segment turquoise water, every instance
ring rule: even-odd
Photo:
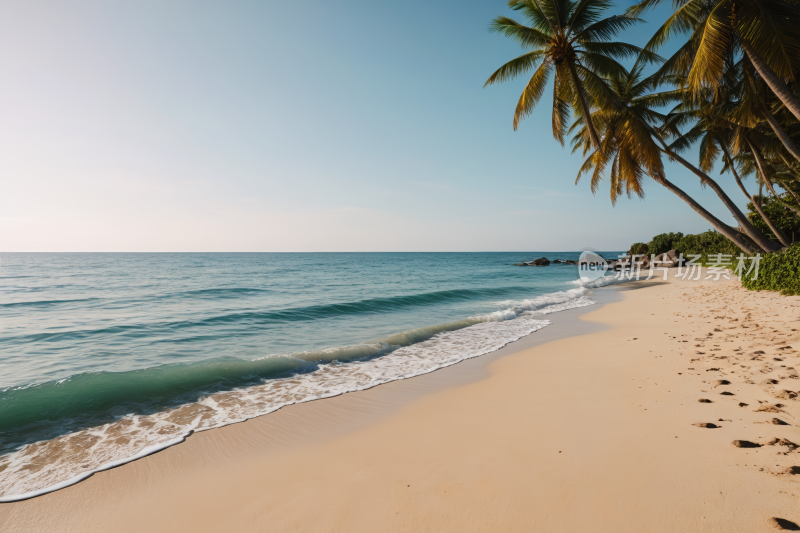
[[[516,267],[511,264],[543,256],[553,259],[577,259],[579,253],[533,253],[94,254],[0,254],[0,472],[0,496],[8,497],[53,486],[114,461],[123,461],[149,447],[158,447],[197,431],[264,414],[288,404],[359,389],[429,371],[497,348],[546,325],[542,315],[591,303],[578,283],[576,266]],[[53,451],[76,448],[72,462]],[[47,465],[34,472],[24,466],[32,463]]]

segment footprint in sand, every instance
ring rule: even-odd
[[[785,406],[779,403],[774,405],[763,405],[758,408],[753,412],[767,412],[776,413],[787,412],[781,408]]]
[[[800,447],[795,443],[784,438],[775,438],[767,443],[767,445],[774,446],[785,446],[789,449],[789,453],[794,451]]]
[[[769,519],[769,523],[773,528],[781,530],[800,531],[800,527],[796,523],[782,518],[773,517]]]

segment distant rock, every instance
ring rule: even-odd
[[[551,262],[546,258],[543,257],[529,262],[516,263],[514,266],[548,266]]]

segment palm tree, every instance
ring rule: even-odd
[[[701,180],[701,184],[710,186],[727,207],[745,233],[765,252],[776,252],[780,247],[760,232],[734,203],[716,181],[707,176],[720,155],[733,173],[738,185],[747,198],[752,199],[742,184],[732,160],[728,143],[734,129],[729,117],[737,113],[741,105],[738,97],[741,80],[741,63],[734,63],[730,58],[719,88],[715,91],[704,89],[698,97],[692,98],[686,96],[669,114],[660,129],[678,138],[667,148],[673,153],[685,151],[699,141],[699,172],[694,168],[690,168]],[[679,76],[671,76],[670,81],[680,89],[685,86],[685,79]],[[690,124],[691,128],[685,133],[680,133],[679,126]],[[760,210],[758,204],[754,204]]]
[[[795,2],[787,3],[780,0],[675,0],[676,10],[660,28],[645,48],[654,52],[677,33],[691,33],[690,38],[668,62],[668,68],[681,70],[686,76],[688,87],[696,96],[703,88],[715,90],[724,72],[726,59],[736,50],[741,50],[772,91],[795,117],[800,121],[800,100],[786,84],[785,79],[795,82],[800,71],[800,36],[796,30],[800,21],[800,9]],[[628,10],[629,15],[637,17],[663,0],[643,0]]]
[[[534,70],[519,100],[515,111],[513,124],[515,131],[521,120],[529,115],[543,96],[549,78],[554,72],[552,123],[553,136],[563,145],[571,108],[577,115],[587,117],[588,134],[594,147],[599,146],[600,138],[591,118],[591,107],[595,103],[613,108],[615,96],[602,77],[625,71],[617,60],[641,55],[651,60],[659,58],[654,53],[644,52],[638,47],[620,42],[609,42],[617,33],[641,21],[637,17],[625,16],[599,17],[611,4],[610,0],[508,0],[508,6],[521,12],[530,25],[524,25],[510,18],[502,16],[495,18],[490,28],[515,40],[528,51],[503,65],[491,75],[484,86],[507,81]]]
[[[591,182],[592,192],[596,191],[609,164],[612,203],[623,192],[643,195],[642,181],[645,174],[675,194],[705,219],[718,231],[746,252],[754,253],[760,249],[736,229],[724,223],[705,209],[689,195],[666,178],[662,160],[663,153],[674,159],[683,159],[666,146],[653,124],[662,122],[668,118],[652,109],[683,100],[683,92],[679,90],[653,94],[648,94],[653,80],[642,78],[643,64],[638,60],[631,71],[612,75],[608,83],[617,95],[620,105],[610,108],[601,108],[595,111],[592,118],[602,128],[603,138],[601,145],[593,150],[580,169],[576,182],[585,174],[592,174]],[[573,139],[574,151],[582,148],[584,154],[592,150],[585,123],[580,116],[571,129],[576,132]]]

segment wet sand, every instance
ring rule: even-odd
[[[0,506],[1,531],[553,531],[773,531],[800,523],[800,443],[800,381],[795,365],[800,362],[800,298],[744,291],[735,283],[674,282],[649,281],[595,291],[592,297],[605,304],[551,315],[554,324],[494,353],[429,374],[330,399],[291,406],[264,417],[191,436],[184,444],[95,476],[75,486],[31,500]]]

